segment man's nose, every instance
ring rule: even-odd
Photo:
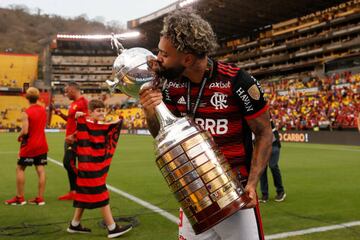
[[[157,56],[157,60],[158,62],[163,63],[163,59],[160,53],[158,53]]]

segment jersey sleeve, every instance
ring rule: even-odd
[[[234,96],[238,99],[243,114],[247,120],[252,119],[257,117],[269,109],[266,101],[264,98],[264,93],[261,87],[259,82],[252,76],[247,73],[247,72],[243,70],[239,70],[238,74],[234,77],[233,82],[233,92]]]
[[[174,101],[170,95],[170,89],[167,84],[164,84],[163,88],[162,89],[163,101],[168,109],[172,112],[171,113],[178,117],[180,117],[180,114],[176,106],[176,102]]]

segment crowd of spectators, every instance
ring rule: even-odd
[[[357,120],[360,110],[360,74],[353,74],[346,70],[345,72],[332,74],[321,78],[286,80],[280,80],[280,82],[265,82],[262,84],[264,88],[270,105],[271,113],[275,123],[280,130],[315,130],[326,129],[330,130],[339,129],[353,129],[357,128]]]

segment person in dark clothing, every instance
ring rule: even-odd
[[[60,200],[73,200],[75,195],[76,177],[76,155],[73,148],[73,144],[75,139],[76,124],[75,117],[75,113],[78,111],[82,112],[87,113],[88,109],[87,108],[88,102],[86,98],[81,95],[80,87],[77,83],[73,82],[69,82],[65,88],[65,92],[68,98],[73,101],[69,107],[67,115],[61,112],[60,109],[55,109],[55,113],[66,121],[66,128],[64,148],[64,153],[63,164],[65,169],[66,169],[69,181],[70,191],[64,195],[57,198]]]
[[[275,197],[275,201],[280,202],[285,200],[286,196],[286,195],[282,181],[282,178],[280,169],[278,164],[280,155],[280,152],[281,146],[279,133],[276,128],[274,123],[271,118],[271,124],[273,135],[272,151],[269,162],[269,167],[271,171],[273,177],[274,185],[276,188],[277,195]],[[267,202],[269,199],[268,184],[267,171],[267,167],[266,167],[260,179],[260,188],[262,193],[262,197],[259,201],[263,203]]]

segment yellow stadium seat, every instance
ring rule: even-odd
[[[24,97],[20,96],[0,96],[0,112],[8,111],[7,112],[6,117],[4,120],[1,115],[0,119],[0,123],[1,122],[3,126],[11,126],[20,127],[21,125],[21,121],[19,121],[21,118],[21,112],[29,106],[28,102]]]
[[[0,53],[0,86],[22,88],[24,83],[29,83],[30,85],[37,79],[38,69],[38,55],[28,54],[16,54]]]

